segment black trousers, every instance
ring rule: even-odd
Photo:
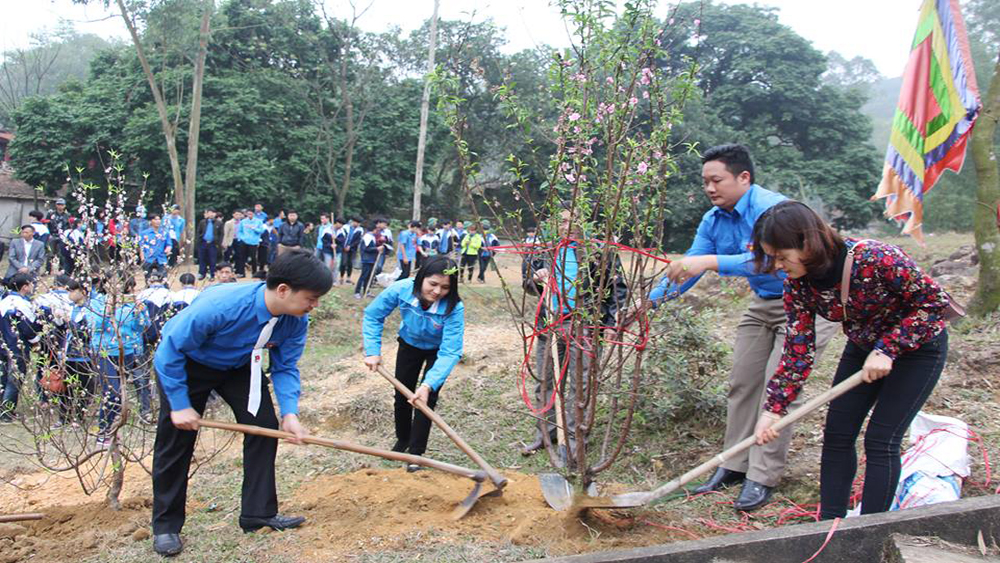
[[[340,274],[342,279],[349,279],[353,273],[353,262],[356,251],[352,249],[343,252],[340,267]]]
[[[199,243],[199,275],[203,278],[206,274],[206,269],[210,278],[214,278],[216,267],[218,254],[218,250],[215,244],[203,241]]]
[[[478,280],[485,283],[485,273],[488,268],[490,263],[492,259],[492,256],[479,256],[479,271]]]
[[[250,245],[240,242],[236,249],[236,262],[235,266],[236,274],[242,276],[246,274],[246,266],[248,259],[251,266],[251,275],[258,270],[258,251],[259,245]]]
[[[394,417],[397,442],[403,451],[415,455],[423,455],[426,450],[431,424],[431,420],[419,410],[416,410],[400,392],[396,390],[394,404]],[[399,345],[394,376],[413,392],[415,390],[422,371],[426,375],[436,361],[438,350],[423,350],[407,344],[402,338],[398,338]],[[427,404],[433,410],[437,403],[439,392],[431,390]]]
[[[944,366],[948,349],[948,335],[945,331],[917,349],[900,355],[893,363],[893,367],[888,375],[870,384],[863,383],[830,403],[824,433],[821,468],[821,519],[830,519],[845,516],[857,465],[855,443],[868,412],[872,412],[865,435],[866,472],[862,496],[862,514],[888,511],[892,503],[901,472],[900,449],[901,442],[910,424],[935,387]],[[861,369],[870,352],[848,341],[832,384],[837,384]]]
[[[471,255],[463,254],[461,257],[461,267],[463,273],[467,271],[468,275],[468,282],[472,280],[476,264],[478,260],[478,255]],[[463,275],[458,276],[460,282],[463,276]]]
[[[171,423],[169,401],[159,387],[161,405],[154,448],[152,475],[154,496],[152,521],[154,534],[179,533],[184,525],[188,474],[198,432],[178,429]],[[272,402],[267,379],[262,382],[260,407],[256,416],[251,415],[247,409],[250,384],[250,364],[237,369],[222,371],[188,360],[186,368],[189,399],[194,409],[203,415],[210,393],[215,390],[233,410],[237,422],[277,429],[278,421]],[[243,439],[243,466],[244,470],[241,516],[266,518],[276,515],[278,510],[275,475],[275,461],[278,443],[277,439],[258,436],[245,435]]]
[[[355,293],[358,294],[364,292],[366,288],[369,284],[369,280],[372,276],[374,271],[375,265],[374,263],[362,263],[361,273],[355,288]]]
[[[256,260],[253,273],[256,273],[257,271],[266,270],[270,262],[269,258],[270,254],[270,247],[266,244],[261,244],[257,246]]]
[[[405,279],[409,278],[411,271],[411,266],[414,261],[403,262],[399,260],[400,269],[401,273],[398,279]]]

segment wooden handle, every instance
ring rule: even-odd
[[[41,520],[46,516],[42,513],[23,513],[21,514],[0,515],[0,523],[4,523],[24,521],[35,520]]]
[[[303,443],[318,445],[403,462],[416,464],[469,478],[479,482],[484,481],[487,476],[481,471],[477,471],[424,457],[365,446],[344,441],[311,436],[307,436],[302,439]],[[295,438],[292,433],[265,428],[258,426],[224,422],[206,419],[201,419],[198,425],[206,427],[280,439],[286,439]]]
[[[500,474],[484,459],[467,444],[436,412],[431,409],[422,401],[416,401],[414,405],[431,420],[472,460],[483,469],[495,486],[499,489],[506,485],[507,479]],[[383,367],[379,366],[377,371],[399,391],[406,398],[411,400],[415,394],[393,376],[386,371]]]
[[[547,337],[550,348],[550,353],[553,366],[553,378],[554,406],[556,413],[557,444],[567,447],[567,455],[573,455],[568,451],[569,447],[566,436],[565,421],[562,395],[559,383],[559,377],[562,367],[559,355],[555,328]],[[543,372],[540,376],[545,377],[543,365]]]
[[[689,483],[706,472],[716,468],[729,459],[754,445],[756,441],[756,436],[752,435],[677,478],[650,492],[645,502],[650,502],[671,493]],[[807,416],[822,406],[837,398],[862,383],[862,370],[810,400],[797,409],[782,418],[771,427],[778,432]]]

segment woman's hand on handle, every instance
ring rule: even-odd
[[[862,369],[863,374],[861,379],[866,383],[871,383],[886,376],[891,372],[893,364],[893,360],[878,349],[876,348],[871,351],[867,357]]]
[[[366,356],[364,359],[364,364],[368,367],[370,371],[377,371],[381,364],[381,355],[375,355],[373,356]]]

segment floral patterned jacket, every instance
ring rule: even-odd
[[[845,321],[845,308],[841,301],[841,281],[831,288],[819,289],[807,279],[785,279],[783,300],[787,318],[786,336],[782,358],[775,373],[769,382],[764,410],[783,415],[799,393],[813,366],[815,350],[815,318],[817,313],[834,322],[842,322],[844,332],[853,343],[865,349],[877,348],[891,358],[916,349],[942,332],[945,327],[944,314],[949,302],[947,293],[915,264],[900,248],[889,244],[867,240],[854,255]],[[858,240],[846,239],[847,247],[852,249]]]

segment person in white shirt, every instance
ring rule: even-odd
[[[176,312],[190,305],[201,292],[195,286],[195,278],[193,274],[189,273],[185,273],[180,276],[179,280],[183,286],[181,290],[171,293],[168,301]]]

